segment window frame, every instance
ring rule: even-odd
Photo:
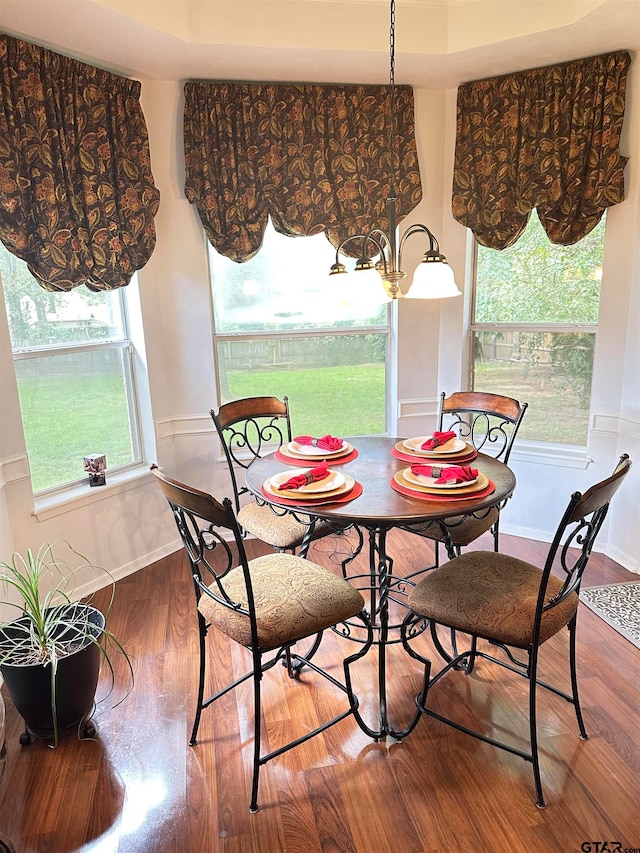
[[[395,408],[395,399],[397,384],[393,376],[397,363],[397,347],[395,342],[397,321],[397,312],[392,311],[393,302],[385,303],[385,321],[381,324],[370,325],[362,324],[350,326],[320,326],[312,328],[285,328],[281,329],[222,332],[217,332],[215,304],[216,287],[211,260],[211,253],[216,251],[215,247],[211,246],[202,228],[203,237],[205,241],[211,306],[212,342],[216,397],[219,405],[225,402],[222,397],[218,353],[219,344],[226,342],[265,340],[283,338],[320,338],[330,336],[350,336],[380,334],[385,335],[385,382],[384,405],[384,429],[381,435],[389,435],[392,423],[392,414]]]
[[[10,331],[9,336],[14,367],[17,362],[40,358],[51,358],[103,351],[127,351],[122,361],[127,410],[130,430],[132,457],[130,462],[108,468],[109,476],[129,472],[144,464],[144,443],[142,429],[142,407],[136,379],[135,344],[132,340],[128,299],[122,287],[116,293],[119,303],[120,316],[122,324],[122,338],[72,343],[18,347],[14,349]],[[32,480],[32,492],[36,502],[44,501],[71,493],[79,486],[86,484],[86,477],[82,476],[42,489],[34,489]],[[20,408],[21,420],[24,424],[22,410]],[[27,459],[30,451],[26,447]]]
[[[479,244],[472,231],[469,230],[471,245],[471,293],[468,305],[468,314],[469,318],[466,345],[466,363],[467,387],[474,391],[475,369],[476,363],[475,359],[474,336],[479,333],[492,332],[548,333],[591,334],[595,335],[594,346],[594,359],[592,367],[592,382],[596,363],[599,323],[557,323],[551,322],[539,323],[507,323],[503,322],[491,323],[475,322],[477,297]],[[556,448],[565,448],[567,452],[582,456],[588,445],[590,428],[588,424],[585,444],[562,443],[529,438],[519,440],[521,447],[529,446],[534,453],[547,449],[553,453]],[[589,404],[589,423],[591,419],[593,392],[592,385]],[[606,237],[606,221],[603,237],[603,257]],[[600,291],[600,301],[602,296]]]

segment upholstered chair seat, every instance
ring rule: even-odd
[[[464,554],[454,561],[428,573],[409,595],[408,603],[413,610],[433,621],[478,637],[520,648],[528,648],[532,643],[536,610],[543,572],[538,567],[521,560],[493,552],[478,551]],[[577,610],[578,594],[573,592],[557,606],[543,613],[538,643],[543,643],[571,621]],[[553,598],[562,590],[562,579],[551,575],[547,587],[547,597]]]
[[[492,529],[499,519],[499,510],[494,507],[479,517],[471,516],[458,516],[447,518],[445,522],[447,533],[452,544],[457,550],[468,545],[477,539],[484,533]],[[428,530],[428,537],[438,542],[446,542],[447,538],[443,529],[437,524],[432,523]]]
[[[311,523],[311,518],[302,514],[288,512],[276,513],[270,505],[251,502],[241,508],[237,517],[242,528],[253,536],[281,551],[299,547],[302,543]],[[330,532],[328,525],[317,521],[313,531],[313,540]]]
[[[271,554],[249,561],[248,565],[252,582],[259,647],[266,651],[316,633],[356,615],[364,608],[364,601],[360,593],[341,578],[305,559],[288,554]],[[251,626],[249,616],[240,611],[222,605],[213,598],[201,596],[198,608],[205,619],[232,639],[246,647],[251,647]],[[229,571],[225,579],[225,589],[230,598],[247,611],[247,593],[242,566]]]

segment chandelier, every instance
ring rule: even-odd
[[[398,245],[397,234],[396,201],[394,169],[395,104],[395,0],[390,1],[390,133],[389,152],[391,167],[390,191],[387,202],[388,234],[376,227],[366,233],[350,235],[341,241],[336,250],[336,259],[330,270],[330,275],[347,274],[346,266],[338,260],[340,252],[351,241],[361,241],[360,255],[356,262],[354,273],[358,274],[359,284],[382,283],[384,290],[382,298],[386,301],[401,297],[421,299],[435,299],[462,295],[455,282],[453,271],[440,251],[437,239],[424,224],[414,224],[404,232]],[[403,293],[398,283],[408,276],[402,268],[402,254],[406,241],[415,234],[423,234],[428,238],[429,244],[413,275],[413,280],[407,293]]]

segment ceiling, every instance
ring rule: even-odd
[[[0,0],[0,30],[138,79],[181,80],[191,78],[218,79],[380,83],[389,80],[389,0]],[[621,49],[640,50],[640,0],[396,0],[396,82],[429,88],[454,87],[465,81]]]

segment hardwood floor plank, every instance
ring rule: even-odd
[[[38,741],[21,748],[18,742],[22,722],[8,701],[8,765],[0,792],[0,834],[12,839],[18,853],[295,853],[396,853],[475,853],[479,850],[541,851],[557,853],[579,850],[584,841],[620,840],[623,847],[640,847],[640,749],[638,744],[640,651],[585,607],[579,608],[578,665],[583,710],[590,740],[581,742],[572,706],[541,690],[539,709],[542,771],[548,809],[536,809],[531,765],[424,717],[406,741],[373,742],[348,718],[320,736],[266,764],[261,771],[259,813],[248,813],[253,743],[251,685],[245,684],[203,712],[198,745],[188,746],[195,705],[198,660],[197,627],[190,576],[183,552],[178,552],[119,582],[110,627],[135,658],[136,686],[118,707],[111,706],[126,693],[126,666],[117,660],[115,692],[95,711],[96,740],[64,739],[57,751]],[[433,703],[471,724],[526,742],[526,682],[482,661],[472,675],[453,674],[433,689]],[[293,681],[279,665],[263,677],[266,742],[273,746],[344,707],[344,696],[310,672]],[[400,727],[411,717],[423,672],[397,643],[388,649],[389,718]],[[210,663],[206,688],[212,693],[249,668],[247,653],[214,632],[208,639]],[[433,548],[427,541],[393,530],[388,539],[397,574],[408,574],[432,562]],[[376,650],[353,667],[354,682],[366,720],[378,725]],[[544,645],[541,656],[542,677],[567,687],[566,636],[557,636]],[[341,560],[356,539],[351,535],[326,538],[313,545],[310,557],[339,574]],[[588,586],[637,579],[612,561],[595,553],[589,568]],[[342,676],[341,656],[354,650],[353,644],[328,633],[317,656],[335,675]],[[538,563],[543,559],[547,544],[501,535],[504,551]],[[367,575],[369,558],[366,549],[350,569]],[[438,658],[427,635],[416,641],[429,657]],[[260,542],[247,542],[250,558],[269,551]],[[108,676],[102,672],[99,695],[107,692]],[[99,593],[94,603],[104,607],[107,594]]]

